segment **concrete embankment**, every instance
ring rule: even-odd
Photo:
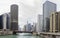
[[[60,33],[53,33],[47,32],[43,32],[39,34],[41,35],[40,36],[44,37],[45,38],[60,38]]]
[[[0,35],[10,35],[14,33],[11,31],[0,31]]]

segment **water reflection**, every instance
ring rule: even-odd
[[[0,36],[0,38],[17,38],[16,35],[6,35],[4,36]]]
[[[42,37],[36,36],[31,35],[33,34],[25,33],[20,33],[17,35],[12,35],[0,36],[0,38],[40,38]]]
[[[16,37],[21,38],[42,38],[38,36],[33,36],[32,34],[28,33],[21,33]]]

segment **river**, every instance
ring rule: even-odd
[[[43,37],[37,36],[33,36],[32,34],[26,33],[19,33],[16,35],[10,35],[0,36],[0,38],[41,38]]]

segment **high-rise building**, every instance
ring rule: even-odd
[[[24,31],[26,31],[26,25],[24,25]]]
[[[9,30],[10,30],[10,18],[8,14],[6,13],[2,15],[3,17],[2,18],[3,22],[2,27],[3,25],[3,30],[6,30],[4,31]]]
[[[30,22],[29,24],[27,20],[27,24],[25,26],[25,31],[27,31],[31,32],[32,30],[32,26]]]
[[[36,25],[37,29],[36,27],[37,30],[37,34],[38,33],[42,32],[42,29],[43,17],[42,15],[38,15],[37,27]]]
[[[43,5],[43,30],[44,32],[48,32],[49,30],[50,22],[49,24],[50,20],[49,18],[51,13],[51,12],[55,12],[56,10],[56,4],[49,1],[46,1]]]
[[[14,4],[12,5],[11,6],[11,11],[10,9],[11,15],[11,28],[10,26],[11,30],[18,30],[18,5]]]
[[[33,23],[32,27],[32,31],[35,32],[36,32],[36,29],[37,23]]]
[[[10,29],[10,21],[11,17],[10,19],[10,14],[9,12],[6,16],[8,17],[6,18],[7,20],[6,26],[7,24],[6,28],[9,29]]]
[[[60,32],[60,12],[53,12],[50,16],[50,32]]]
[[[33,32],[37,32],[37,26],[36,28],[37,24],[38,23],[33,23]]]
[[[3,30],[1,29],[5,30],[9,30],[10,28],[10,18],[8,14],[6,13],[1,15],[0,16],[0,29]]]
[[[29,22],[26,26],[26,31],[27,31],[31,32],[32,28],[32,26]]]
[[[3,15],[0,15],[0,29],[3,29]]]
[[[4,30],[8,28],[6,28],[7,20],[7,14],[3,14],[3,28]]]

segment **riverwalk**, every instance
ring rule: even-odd
[[[51,38],[60,38],[60,33],[55,33],[45,32],[41,32],[40,35],[41,36],[48,38],[48,37]]]
[[[12,35],[14,33],[11,31],[0,31],[0,35]]]

